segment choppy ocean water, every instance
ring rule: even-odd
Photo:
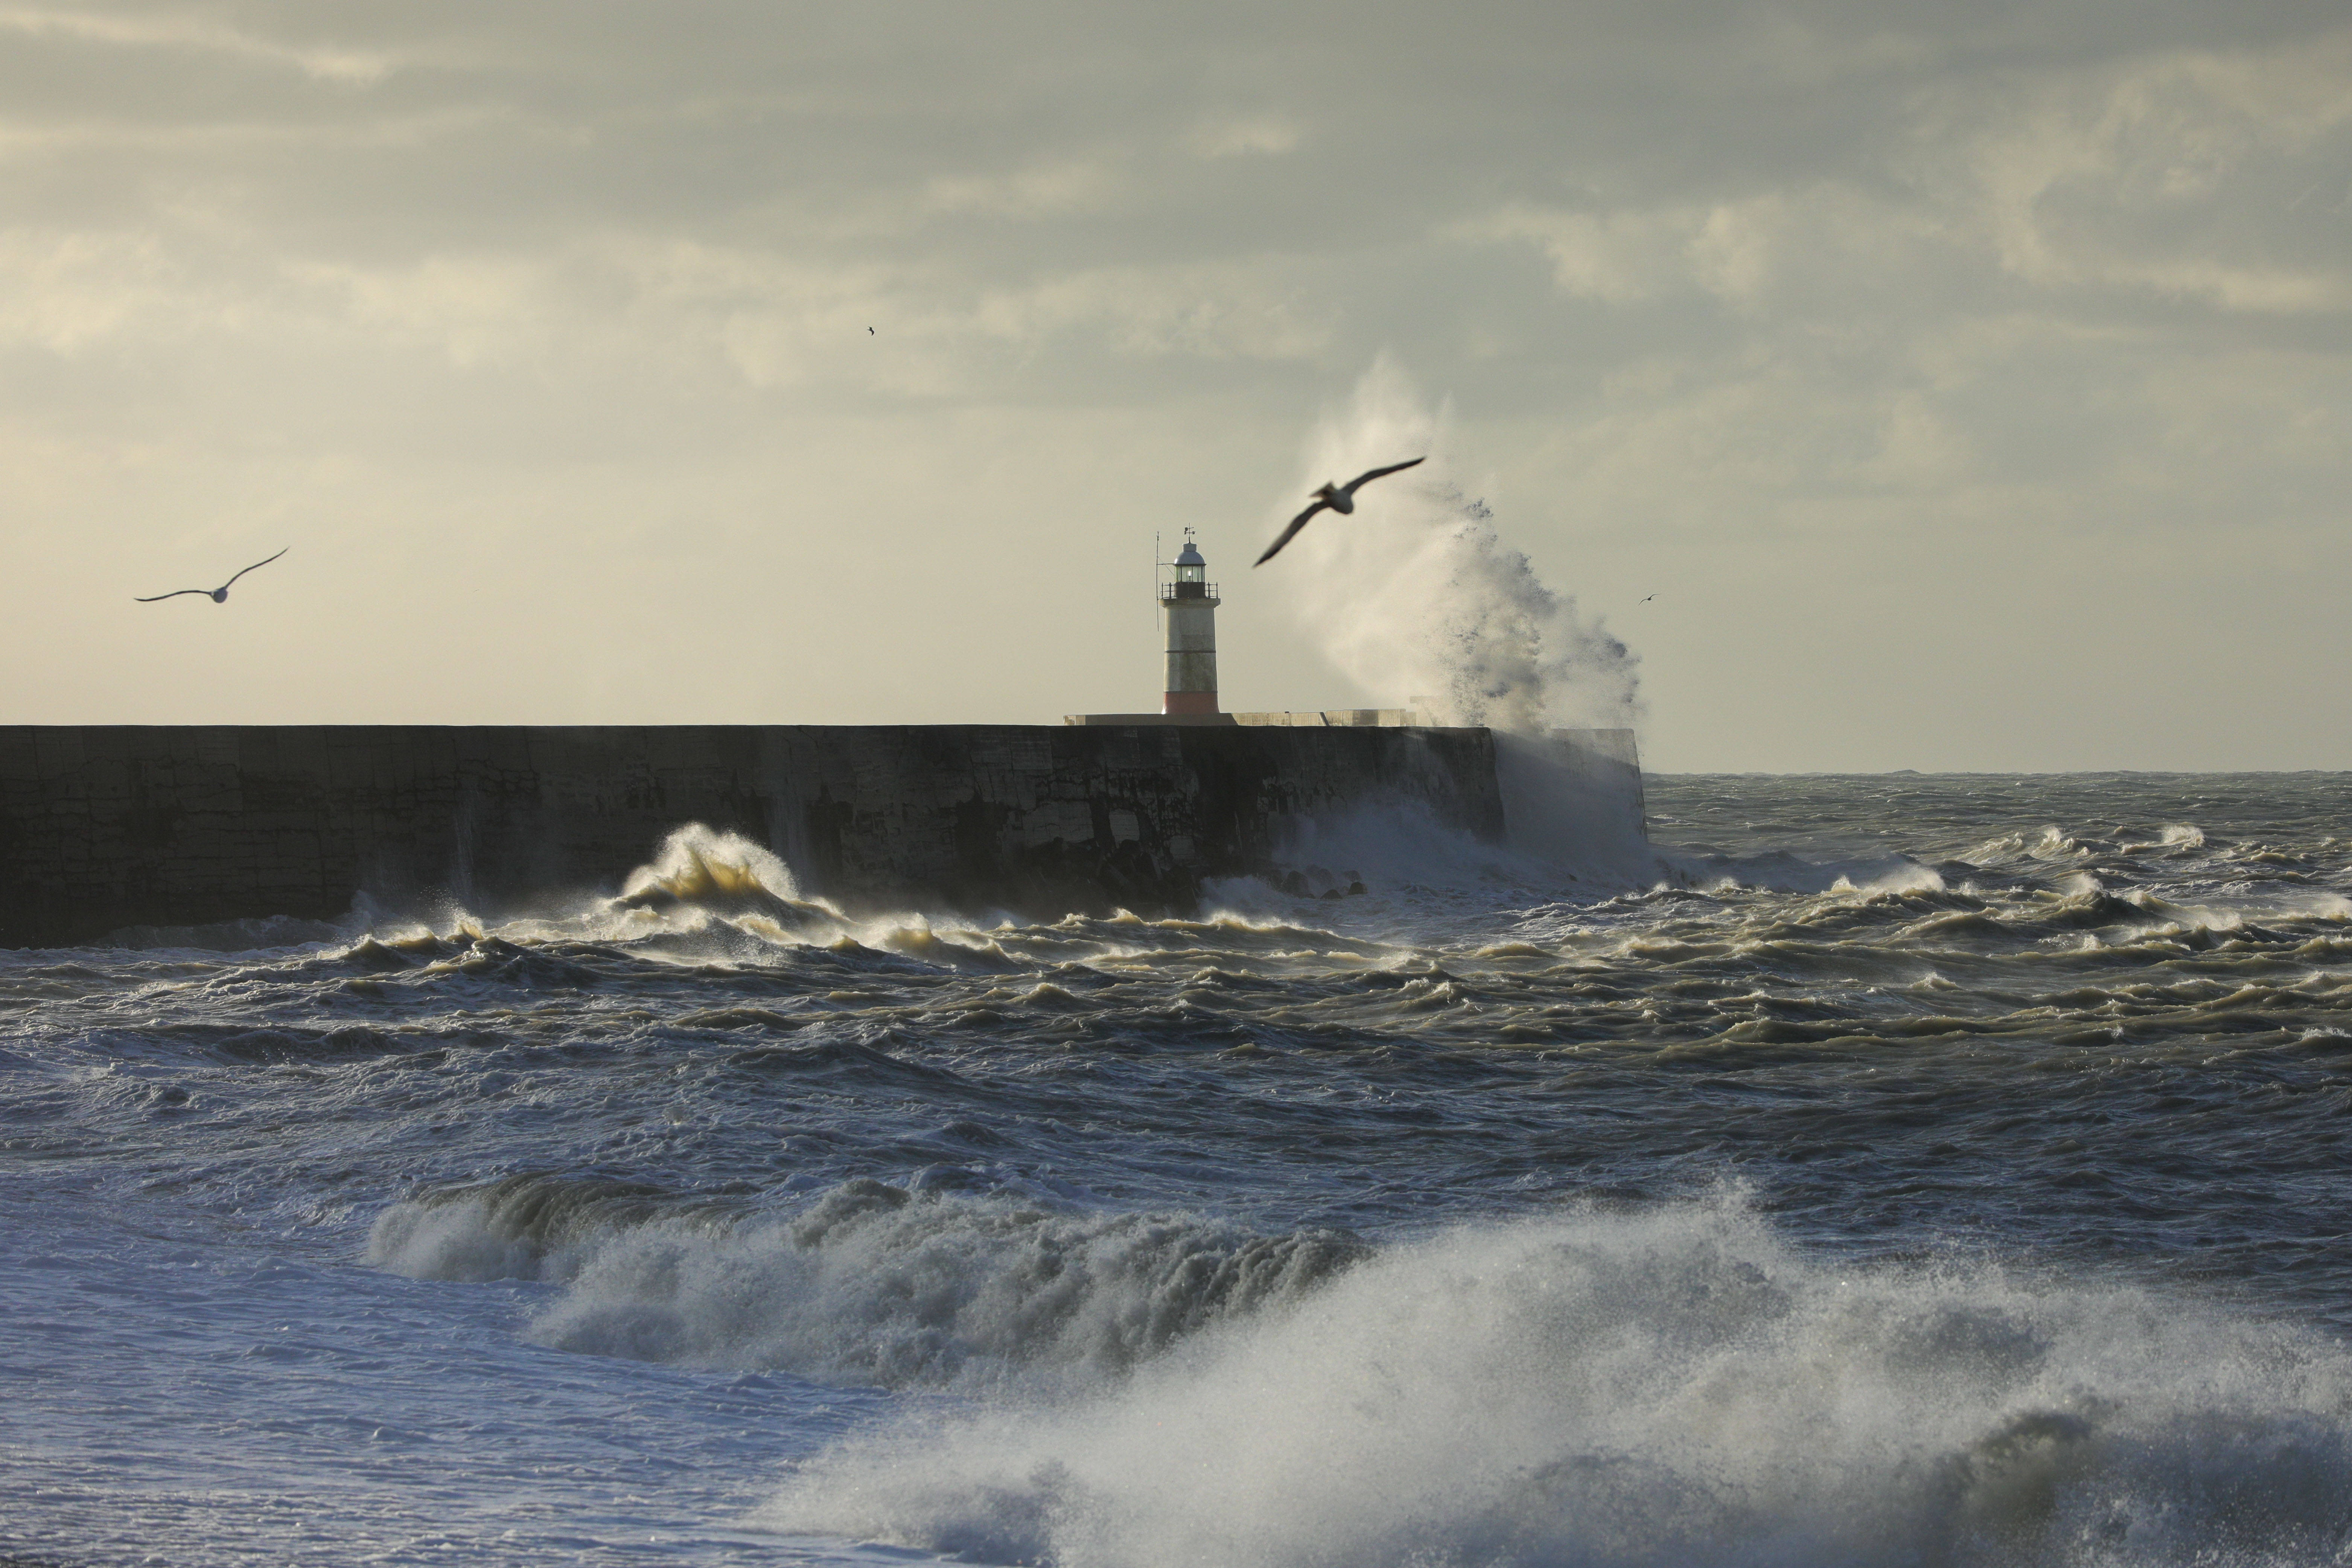
[[[754,856],[677,853],[635,903],[486,927],[471,919],[131,933],[132,945],[0,955],[0,1558],[77,1563],[990,1562],[1081,1565],[2342,1563],[2352,1547],[2352,776],[1654,778],[1654,864],[1568,874],[1392,821],[1319,843],[1311,888],[1360,875],[1366,895],[1321,900],[1238,883],[1200,921],[837,921]]]

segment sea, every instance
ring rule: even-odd
[[[1322,835],[1290,879],[1216,883],[1194,918],[842,916],[759,848],[682,824],[620,898],[489,920],[462,909],[122,931],[100,946],[0,954],[0,1564],[1011,1563],[1081,1568],[1629,1568],[1667,1565],[2345,1564],[2352,1554],[2352,774],[1652,776],[1648,842],[1580,862],[1531,857],[1399,817]]]

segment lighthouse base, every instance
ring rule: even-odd
[[[1171,716],[1197,716],[1214,715],[1219,712],[1217,692],[1211,691],[1169,691],[1164,694],[1162,714]]]

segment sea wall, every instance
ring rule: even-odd
[[[134,926],[192,925],[272,916],[336,918],[362,892],[385,910],[522,912],[584,894],[613,893],[675,827],[696,821],[766,844],[792,867],[803,888],[856,910],[945,908],[1026,913],[1192,907],[1202,879],[1265,871],[1286,821],[1388,801],[1417,802],[1441,820],[1486,839],[1504,831],[1494,740],[1484,729],[1138,726],[201,727],[0,727],[0,947],[68,945]]]

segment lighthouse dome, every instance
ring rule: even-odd
[[[1205,566],[1205,561],[1189,537],[1175,560],[1175,564],[1181,566]]]

